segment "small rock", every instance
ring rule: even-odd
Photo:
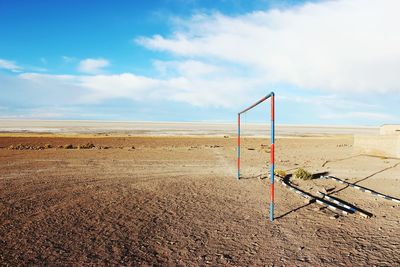
[[[222,257],[226,260],[232,260],[232,256],[231,256],[228,254],[223,254]]]
[[[309,204],[316,202],[315,201],[315,199],[306,199],[305,198],[304,203]]]
[[[319,191],[325,194],[327,194],[334,190],[335,189],[337,188],[334,186],[332,187],[320,187],[320,190]]]
[[[335,215],[328,217],[333,220],[334,220],[338,218],[340,216],[336,214]]]

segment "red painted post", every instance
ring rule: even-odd
[[[275,151],[274,147],[275,137],[275,117],[274,98],[274,94],[272,91],[271,96],[271,153],[271,164],[270,185],[270,221],[274,221],[274,180],[275,160]]]
[[[238,114],[238,141],[237,154],[238,152],[237,159],[238,157],[237,162],[237,178],[239,181],[240,177],[240,114]]]

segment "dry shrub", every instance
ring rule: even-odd
[[[90,149],[95,148],[95,145],[91,143],[88,143],[84,145],[80,145],[79,148],[82,149]]]
[[[279,177],[284,178],[288,175],[287,174],[286,171],[279,169],[278,169],[274,171],[274,174]]]
[[[294,173],[294,178],[304,180],[310,180],[312,179],[312,175],[311,173],[307,171],[302,168],[297,169]]]

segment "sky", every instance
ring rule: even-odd
[[[187,121],[234,122],[238,112],[273,90],[276,95],[276,122],[282,124],[380,125],[387,123],[400,123],[400,1],[392,0],[287,1],[269,0],[205,0],[99,1],[49,0],[34,1],[12,0],[0,0],[0,119],[108,120],[153,121]],[[245,115],[249,122],[269,121],[269,106],[265,103]]]

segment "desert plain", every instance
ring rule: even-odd
[[[312,202],[307,201],[285,187],[277,181],[275,185],[275,220],[271,223],[268,218],[269,192],[269,139],[259,131],[251,128],[242,140],[242,178],[237,180],[236,157],[237,153],[235,127],[229,126],[214,129],[198,126],[201,131],[179,131],[180,126],[168,126],[140,129],[140,122],[136,129],[115,129],[109,132],[107,125],[102,128],[50,130],[48,125],[43,128],[11,126],[2,128],[0,135],[0,266],[34,265],[71,266],[81,265],[188,266],[220,265],[229,266],[400,266],[400,204],[353,188],[330,179],[297,180],[292,178],[290,183],[318,198],[317,191],[323,191],[372,215],[369,219],[353,214],[344,215]],[[313,174],[327,173],[346,181],[400,199],[400,159],[365,155],[353,147],[353,132],[378,132],[375,128],[330,127],[317,130],[307,126],[287,129],[278,127],[276,145],[276,168],[290,174],[302,167]]]

